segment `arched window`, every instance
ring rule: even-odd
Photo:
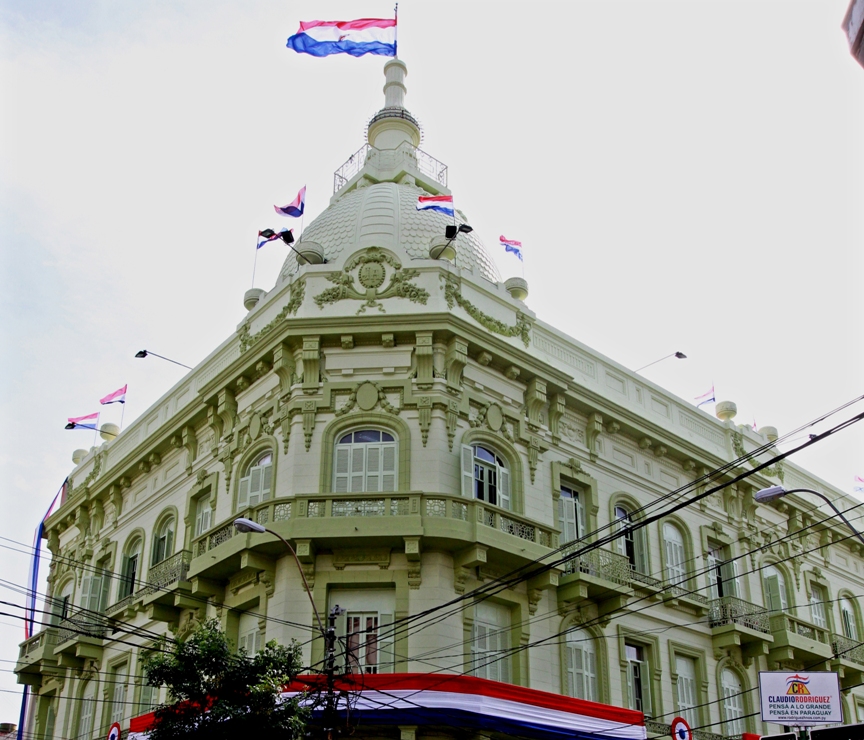
[[[663,532],[665,556],[665,577],[668,584],[679,585],[685,582],[687,578],[686,553],[684,537],[680,529],[676,525],[666,522],[663,526]]]
[[[763,571],[763,587],[766,606],[770,612],[785,612],[788,608],[787,592],[785,578],[781,571],[772,565],[767,565]]]
[[[616,540],[619,553],[627,557],[632,569],[640,573],[647,573],[647,560],[642,529],[635,531],[630,531]],[[632,515],[627,507],[622,505],[616,505],[614,511],[614,515],[620,531],[633,523]]]
[[[123,556],[121,573],[120,586],[118,595],[118,599],[122,599],[132,595],[140,578],[140,572],[142,544],[142,540],[136,536],[127,546]]]
[[[174,541],[175,521],[173,516],[169,516],[163,520],[157,529],[154,538],[151,566],[161,562],[173,554]]]
[[[76,736],[78,738],[86,738],[92,734],[96,700],[96,681],[90,680],[85,687],[82,693],[80,702]]]
[[[510,473],[503,459],[487,447],[477,444],[475,445],[462,445],[462,467],[463,495],[472,496],[487,503],[506,509],[511,509],[511,496]]]
[[[333,491],[338,493],[351,492],[391,492],[396,490],[397,474],[397,442],[391,433],[375,429],[363,429],[343,434],[336,443],[333,477]]]
[[[597,661],[595,640],[585,629],[572,629],[567,632],[564,648],[566,691],[569,696],[590,701],[599,701],[598,694]]]
[[[559,500],[559,527],[561,531],[561,544],[581,539],[584,533],[584,507],[578,490],[562,485]]]
[[[857,641],[859,636],[856,611],[854,606],[850,599],[843,597],[840,601],[841,622],[844,635],[850,639]]]
[[[722,672],[721,679],[722,703],[724,727],[724,734],[728,736],[739,735],[746,731],[744,718],[745,712],[743,697],[743,689],[741,681],[737,674],[729,668],[725,668]]]
[[[258,457],[253,463],[249,465],[239,483],[237,506],[238,511],[246,508],[255,506],[269,499],[271,494],[273,469],[272,465],[273,459],[272,452],[268,451]]]

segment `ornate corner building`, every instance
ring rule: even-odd
[[[756,686],[759,670],[833,670],[840,674],[846,722],[864,721],[864,625],[858,599],[864,585],[863,549],[842,523],[802,496],[759,505],[753,493],[771,485],[821,490],[845,510],[857,503],[788,461],[758,468],[776,454],[776,430],[735,426],[732,404],[718,405],[719,418],[711,417],[538,319],[526,305],[527,285],[519,278],[502,283],[491,258],[474,232],[444,239],[449,216],[417,209],[418,196],[448,194],[446,167],[420,149],[420,127],[403,106],[405,65],[396,59],[385,64],[386,105],[368,124],[367,143],[336,172],[331,205],[308,226],[272,290],[246,293],[247,316],[233,334],[117,438],[93,449],[77,462],[64,503],[48,521],[50,625],[22,644],[15,672],[34,692],[27,729],[34,737],[90,740],[149,711],[165,694],[141,681],[141,659],[161,635],[180,639],[204,619],[215,616],[238,646],[252,653],[268,640],[299,640],[310,672],[321,667],[325,652],[301,578],[306,576],[318,614],[341,606],[337,627],[341,671],[389,692],[450,692],[436,715],[369,705],[363,731],[379,738],[553,736],[540,720],[519,725],[519,706],[571,713],[552,724],[578,736],[640,738],[666,735],[673,716],[685,716],[701,740],[780,731],[759,721]],[[292,542],[302,569],[274,536],[236,531],[236,517],[249,517]],[[477,692],[504,702],[483,719]],[[699,498],[672,513],[673,504]]]

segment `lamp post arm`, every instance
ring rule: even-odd
[[[320,630],[322,634],[326,634],[319,614],[316,606],[301,563],[293,547],[289,544],[287,540],[279,534],[265,527],[265,531],[276,537],[285,545],[292,555],[296,563],[304,585],[304,587],[308,596]]]
[[[820,498],[828,504],[836,514],[849,528],[864,545],[864,535],[856,529],[832,501],[825,495],[817,491],[810,489],[802,488],[800,489],[792,489],[786,492],[789,493],[793,493],[806,492],[815,495]]]

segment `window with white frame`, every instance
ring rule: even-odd
[[[684,537],[680,529],[674,524],[667,522],[663,525],[664,548],[665,556],[665,578],[668,583],[674,585],[682,585],[687,579],[686,554]]]
[[[391,433],[375,429],[363,429],[343,434],[339,439],[335,448],[333,472],[333,491],[339,493],[352,492],[391,492],[396,490],[397,478],[397,442]]]
[[[677,677],[676,682],[676,690],[679,715],[683,717],[692,728],[699,725],[698,718],[697,665],[695,659],[688,656],[676,655],[675,660]]]
[[[462,445],[461,457],[462,461],[462,494],[505,509],[511,509],[511,496],[510,473],[503,459],[490,449],[482,445]]]
[[[740,592],[738,577],[738,562],[729,558],[728,548],[718,545],[709,544],[709,548],[706,557],[710,599],[717,599],[732,596],[738,596]]]
[[[728,736],[739,735],[746,731],[744,718],[745,712],[743,697],[743,689],[741,681],[737,674],[729,668],[725,668],[721,675],[721,685],[724,734]]]
[[[632,569],[640,573],[647,573],[647,558],[645,552],[643,529],[635,531],[631,530],[616,539],[618,552],[628,558]],[[624,530],[634,523],[630,510],[622,504],[614,507],[614,515],[619,531]]]
[[[128,713],[126,710],[127,680],[128,667],[126,663],[113,667],[110,674],[112,682],[111,693],[111,702],[109,719],[110,723],[121,723],[124,718]]]
[[[785,578],[782,572],[772,565],[764,566],[763,573],[763,588],[765,600],[765,605],[770,612],[785,612],[788,608],[787,592]]]
[[[503,682],[511,682],[510,663],[511,659],[510,648],[511,613],[507,606],[483,600],[475,606],[475,611],[471,646],[472,668],[472,675],[482,678]]]
[[[642,645],[625,643],[625,652],[628,708],[642,712],[647,715],[651,716],[650,685],[650,673],[645,649]]]
[[[164,519],[159,526],[154,537],[151,566],[161,562],[173,554],[175,523],[174,517],[171,516]]]
[[[138,714],[145,714],[151,712],[159,704],[159,688],[148,684],[145,673],[142,668],[140,679],[140,687],[138,701]]]
[[[571,629],[567,631],[564,647],[566,684],[566,691],[569,696],[590,701],[599,701],[598,690],[597,665],[597,659],[595,639],[585,629]]]
[[[562,485],[559,500],[559,527],[561,531],[561,544],[578,540],[584,536],[584,506],[577,489]]]
[[[810,611],[810,621],[815,625],[822,628],[828,628],[827,614],[825,604],[827,599],[825,589],[820,585],[811,582],[809,603]]]
[[[389,673],[393,671],[395,660],[393,645],[395,593],[392,589],[347,589],[331,591],[329,599],[331,609],[338,606],[342,611],[336,621],[337,641],[343,655],[346,672],[368,674]]]
[[[118,595],[118,599],[122,599],[131,595],[135,592],[136,586],[140,578],[140,563],[142,547],[142,541],[137,537],[127,548],[123,556],[119,591]]]
[[[199,497],[195,501],[195,517],[194,536],[199,537],[209,530],[211,526],[211,516],[212,512],[211,503],[211,494],[208,493]]]
[[[257,458],[246,470],[239,483],[237,502],[237,510],[239,511],[248,507],[254,507],[270,498],[273,479],[273,458],[272,453],[268,451]]]
[[[72,580],[66,582],[60,592],[59,596],[55,596],[53,600],[53,611],[51,620],[52,624],[56,624],[65,619],[69,616],[70,607],[73,593],[74,581]]]
[[[84,688],[81,697],[76,734],[76,739],[85,740],[92,734],[93,728],[93,722],[96,705],[96,680],[90,680]]]
[[[243,650],[248,655],[253,655],[261,650],[264,645],[264,632],[261,627],[261,621],[260,616],[254,613],[244,612],[240,616],[238,622],[238,651]]]
[[[841,622],[844,635],[850,639],[857,641],[859,638],[856,610],[850,599],[844,597],[840,599]]]
[[[86,610],[97,613],[103,612],[107,607],[110,594],[111,575],[107,567],[107,561],[102,560],[98,566],[86,572],[81,583],[81,607]]]

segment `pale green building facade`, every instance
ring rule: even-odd
[[[753,493],[770,485],[819,489],[845,510],[857,503],[789,461],[778,463],[628,535],[559,563],[563,556],[768,461],[777,448],[741,461],[709,483],[689,484],[776,439],[776,430],[736,426],[732,406],[718,403],[718,420],[538,319],[527,306],[524,280],[501,281],[493,262],[474,232],[445,239],[448,216],[417,209],[418,196],[448,194],[445,166],[420,149],[419,126],[403,106],[405,65],[391,60],[386,66],[385,107],[369,124],[368,143],[337,171],[332,202],[304,233],[273,289],[246,293],[247,317],[218,348],[117,437],[77,457],[66,500],[47,524],[52,623],[22,645],[16,670],[34,694],[27,730],[41,737],[96,739],[116,720],[123,727],[161,698],[141,681],[141,657],[160,634],[180,638],[206,617],[217,617],[236,644],[254,652],[266,640],[302,642],[305,666],[320,666],[324,651],[295,561],[271,535],[237,533],[231,522],[242,515],[277,531],[294,544],[320,615],[339,603],[346,611],[337,624],[352,671],[464,673],[645,712],[650,737],[666,732],[673,716],[685,716],[703,740],[780,731],[757,717],[759,670],[835,670],[840,672],[846,722],[864,721],[862,617],[858,600],[864,581],[863,549],[844,526],[805,495],[759,506]],[[470,596],[482,586],[492,590],[483,601]],[[522,567],[529,577],[509,579]]]

